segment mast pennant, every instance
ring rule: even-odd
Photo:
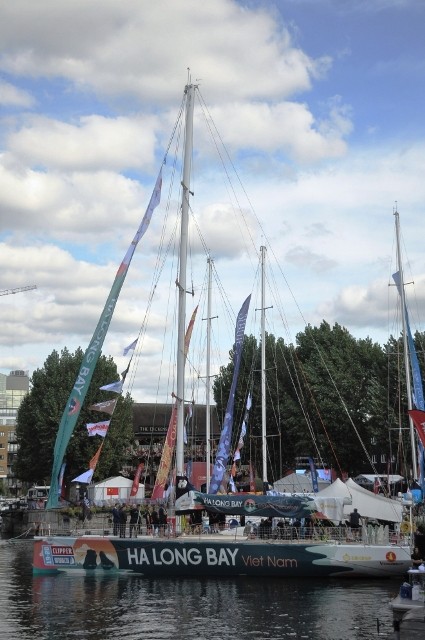
[[[84,355],[81,367],[66,405],[59,427],[54,449],[54,456],[49,495],[46,508],[53,508],[58,507],[59,495],[59,477],[62,464],[68,444],[76,424],[95,369],[112,317],[120,292],[128,271],[133,255],[138,243],[145,233],[151,220],[153,212],[160,202],[162,181],[162,167],[157,178],[151,198],[140,225],[119,267],[109,295],[90,343]]]

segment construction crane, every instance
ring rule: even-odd
[[[14,288],[12,289],[0,290],[0,296],[8,295],[31,290],[38,288],[37,287],[36,285],[27,285],[29,286]]]

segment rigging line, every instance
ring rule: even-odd
[[[200,90],[198,89],[199,96],[202,101],[201,103],[207,112],[211,122],[213,123],[216,134],[221,143],[229,162],[232,167],[253,214],[262,233],[266,242],[267,248],[270,252],[276,262],[279,271],[283,279],[287,286],[292,298],[305,325],[307,325],[307,322],[304,316],[286,277],[278,262],[277,257],[271,245],[261,221],[257,215],[243,184],[238,172],[231,159],[226,146],[222,140],[220,135],[216,127],[213,119],[204,101]],[[246,225],[253,247],[258,256],[258,250],[257,250],[248,226]],[[220,153],[218,149],[217,150],[227,176],[228,174]],[[239,208],[243,217],[244,215],[241,207]],[[239,205],[238,199],[235,193],[235,198]],[[229,177],[228,177],[230,185],[232,184]],[[206,126],[209,126],[208,121]],[[214,136],[213,139],[215,141]]]
[[[322,418],[321,413],[311,389],[307,378],[305,372],[302,362],[300,361],[295,353],[295,357],[300,370],[304,381],[308,391],[309,391],[310,398],[317,412],[318,417],[321,424],[327,440],[332,452],[340,473],[341,478],[343,474],[339,461],[339,460],[328,432],[325,424]],[[320,458],[322,460],[319,447],[317,451]]]
[[[180,109],[179,118],[176,122],[167,149],[167,155],[171,145],[171,141],[175,138],[176,145],[172,167],[171,176],[165,210],[165,215],[160,238],[156,261],[153,271],[151,287],[148,302],[139,332],[138,339],[138,344],[136,352],[136,357],[132,369],[129,381],[128,389],[131,394],[133,388],[142,350],[142,344],[147,332],[147,322],[155,293],[159,280],[164,268],[170,248],[172,240],[170,239],[168,246],[167,245],[161,264],[161,257],[164,246],[165,230],[167,225],[170,209],[171,198],[177,164],[177,152],[181,147],[181,122],[182,106]],[[180,128],[178,126],[180,121]]]
[[[306,400],[304,396],[303,387],[299,378],[298,371],[295,360],[299,362],[298,358],[296,356],[296,351],[293,345],[289,345],[288,350],[290,356],[293,369],[289,366],[284,349],[280,349],[280,353],[285,363],[288,374],[292,384],[292,387],[296,395],[300,409],[303,415],[315,449],[319,458],[321,458],[320,449],[317,441],[317,437],[314,432],[311,418],[308,413],[307,404]]]
[[[206,125],[209,131],[217,153],[220,160],[229,185],[234,198],[238,206],[239,211],[244,221],[247,233],[258,260],[259,253],[244,213],[235,190],[222,154],[216,141],[218,139],[230,165],[246,198],[250,208],[259,224],[259,220],[255,212],[253,206],[244,187],[241,179],[224,142],[222,139],[199,88],[198,93],[202,110],[205,120]],[[247,251],[249,259],[251,260],[251,256],[249,251]],[[214,128],[215,136],[213,132]],[[252,265],[254,269],[253,261]]]
[[[331,383],[340,401],[348,419],[356,435],[369,463],[375,474],[377,474],[376,468],[365,445],[355,424],[351,416],[347,406],[338,388],[320,349],[313,339],[313,344],[314,344],[319,355],[321,361],[329,377]]]
[[[182,99],[178,113],[177,117],[176,117],[174,126],[164,155],[163,164],[165,164],[167,156],[173,140],[176,131],[178,127],[181,128],[181,122],[183,121],[183,117],[187,96],[186,92],[184,90],[183,94]]]
[[[233,324],[236,318],[236,314],[234,312],[232,308],[228,297],[222,284],[221,280],[215,267],[214,261],[212,261],[212,271],[215,277],[214,280],[218,286],[223,302],[225,302],[225,307],[227,311],[229,318],[232,318]],[[191,214],[191,218],[198,232],[199,238],[205,252],[206,257],[210,257],[211,255],[204,238],[202,232],[200,228],[195,214],[190,204],[189,205],[189,209]]]

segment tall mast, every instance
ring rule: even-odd
[[[263,479],[263,490],[265,490],[266,484],[268,482],[267,463],[267,448],[266,425],[266,380],[265,333],[265,257],[266,249],[265,245],[260,247],[261,257],[261,388],[262,418],[261,422],[262,430],[262,457]]]
[[[411,385],[410,363],[407,334],[406,310],[404,284],[403,267],[401,256],[400,239],[400,231],[399,214],[397,210],[394,212],[395,218],[396,236],[397,258],[397,264],[400,282],[401,313],[404,357],[406,384],[408,411],[413,408],[412,400]],[[410,416],[409,417],[410,437],[412,454],[413,476],[417,480],[417,463],[416,446],[414,425]]]
[[[177,428],[176,451],[176,471],[178,476],[182,476],[184,471],[184,428],[185,358],[186,291],[186,278],[188,231],[188,220],[190,189],[190,182],[193,140],[193,126],[194,96],[195,86],[190,84],[185,87],[186,95],[185,149],[184,156],[182,191],[181,222],[180,253],[179,262],[178,289],[179,294],[178,315],[177,373]]]
[[[210,470],[211,460],[211,452],[210,401],[210,366],[211,318],[211,290],[212,268],[212,262],[211,258],[208,258],[208,286],[207,309],[207,337],[206,376],[206,489],[208,490],[210,484],[211,468]]]

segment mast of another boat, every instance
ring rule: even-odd
[[[176,473],[178,477],[184,475],[184,408],[185,386],[185,366],[186,296],[186,272],[187,262],[188,228],[189,199],[191,194],[190,185],[193,139],[193,118],[195,85],[189,84],[185,87],[186,99],[185,142],[182,187],[181,222],[181,228],[178,281],[178,313],[177,372],[177,426],[176,449]]]
[[[261,422],[262,426],[262,458],[263,480],[263,492],[265,492],[268,483],[267,460],[267,445],[266,422],[266,368],[265,331],[265,259],[266,249],[265,245],[260,247],[261,257],[261,388],[262,418]]]
[[[407,335],[406,310],[404,284],[403,268],[401,256],[400,239],[400,231],[399,214],[397,210],[394,213],[395,217],[396,237],[397,265],[400,283],[399,287],[400,291],[401,305],[402,328],[406,386],[408,410],[413,408],[411,388],[410,362]],[[417,461],[416,448],[415,431],[413,422],[409,414],[410,439],[411,443],[413,472],[414,480],[417,480]]]

